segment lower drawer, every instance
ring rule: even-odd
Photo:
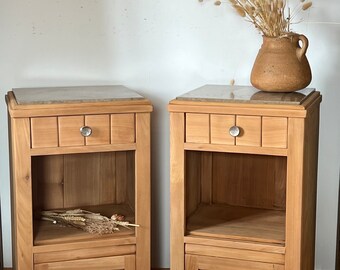
[[[84,270],[82,269],[93,270],[107,269],[118,270],[135,270],[135,255],[126,255],[124,256],[107,257],[75,260],[58,262],[44,263],[34,265],[34,270],[62,270],[66,269],[73,270]]]
[[[247,270],[285,270],[284,265],[269,263],[258,262],[242,260],[222,258],[216,257],[205,256],[189,255],[185,255],[185,269],[188,270]]]

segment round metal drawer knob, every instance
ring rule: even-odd
[[[92,131],[91,127],[87,126],[84,126],[80,128],[80,132],[82,136],[87,137],[89,137],[92,133]]]
[[[230,126],[229,133],[230,135],[234,137],[235,137],[239,136],[240,132],[240,128],[237,126],[232,126],[231,128]]]

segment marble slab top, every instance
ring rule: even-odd
[[[306,88],[298,91],[287,93],[281,93],[267,92],[261,91],[251,86],[240,86],[218,85],[206,85],[197,89],[196,89],[177,97],[176,100],[196,101],[209,102],[237,102],[248,103],[271,104],[275,104],[298,105],[302,103],[311,93],[316,90],[313,88]]]
[[[103,102],[114,101],[133,100],[137,100],[144,99],[144,97],[137,93],[123,86],[119,85],[115,85],[113,86],[85,86],[63,87],[52,87],[30,88],[16,88],[12,89],[17,102],[19,105],[38,104],[72,103],[79,102],[81,103],[86,102]]]

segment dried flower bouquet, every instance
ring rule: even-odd
[[[290,36],[291,34],[291,25],[299,12],[307,10],[313,5],[311,1],[300,0],[298,4],[292,9],[290,8],[288,0],[229,0],[229,1],[238,14],[242,17],[245,17],[247,21],[251,22],[264,36],[271,37],[277,37],[275,38]],[[215,5],[220,5],[223,3],[219,0],[215,1]],[[202,2],[205,0],[198,0]]]
[[[128,221],[125,221],[125,217],[121,215],[114,214],[109,218],[100,214],[80,209],[76,209],[72,210],[63,210],[41,211],[41,219],[57,224],[79,228],[92,234],[109,234],[119,230],[119,226],[127,228],[131,226],[138,227],[138,225],[129,223]]]

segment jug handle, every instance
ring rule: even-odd
[[[307,50],[309,43],[307,38],[303,35],[299,35],[298,37],[298,41],[302,40],[302,46],[301,48],[298,44],[298,48],[296,50],[296,54],[298,58],[298,59],[300,62],[302,58],[305,54]]]

